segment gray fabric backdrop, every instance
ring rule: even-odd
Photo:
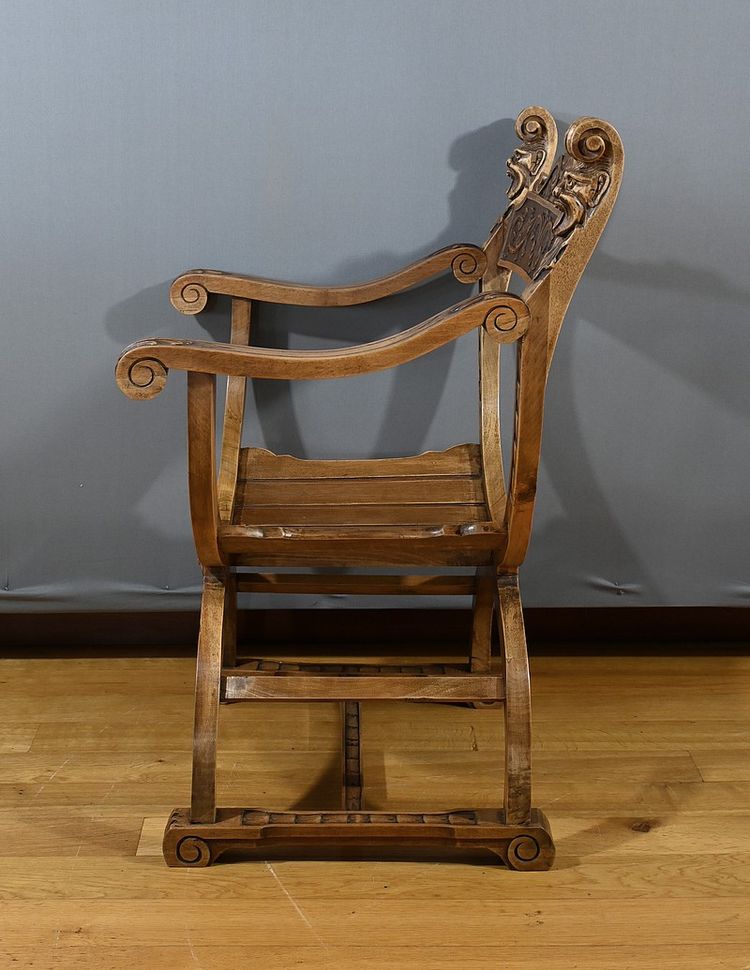
[[[747,503],[750,443],[747,161],[750,131],[746,75],[750,3],[727,0],[710,8],[697,0],[539,0],[533,5],[507,0],[415,0],[270,2],[219,0],[2,0],[0,219],[2,254],[2,531],[0,608],[14,610],[187,608],[195,605],[199,579],[190,533],[185,483],[184,378],[177,374],[154,402],[129,402],[116,389],[111,370],[121,347],[143,336],[226,336],[226,313],[183,318],[167,304],[168,281],[186,268],[204,266],[318,283],[340,283],[380,275],[452,241],[481,241],[504,204],[504,160],[514,145],[512,117],[528,103],[545,104],[563,126],[579,114],[599,114],[619,127],[627,152],[621,199],[569,314],[551,377],[536,530],[523,578],[528,605],[740,604],[749,602]],[[341,382],[283,385],[260,382],[250,397],[249,440],[306,457],[405,455],[476,438],[474,340],[467,339],[397,371]],[[456,295],[455,284],[442,283],[374,308],[331,311],[267,309],[256,331],[258,341],[297,347],[322,347],[384,335],[424,316]]]

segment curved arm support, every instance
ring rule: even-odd
[[[506,771],[504,796],[506,823],[520,825],[528,824],[531,810],[531,716],[529,667],[522,609],[516,573],[500,573],[497,578],[498,625],[501,639],[505,687],[505,737]]]
[[[301,285],[274,280],[201,269],[191,270],[175,279],[170,290],[170,301],[175,308],[184,314],[197,314],[205,308],[209,294],[221,294],[239,298],[286,305],[328,307],[356,305],[369,302],[404,291],[450,269],[459,281],[465,283],[477,282],[486,270],[486,257],[482,248],[469,244],[456,244],[442,249],[389,275],[368,282],[334,287],[324,287]]]
[[[537,488],[537,477],[541,451],[545,390],[552,352],[550,348],[550,277],[548,276],[529,298],[534,324],[518,348],[516,406],[510,476],[505,512],[506,546],[501,557],[500,568],[505,571],[517,569],[524,560],[529,543]]]
[[[397,366],[428,353],[483,325],[499,334],[507,342],[515,332],[520,337],[528,326],[529,310],[523,300],[511,294],[489,293],[476,296],[442,312],[411,328],[386,338],[345,348],[321,351],[303,351],[249,347],[205,341],[150,339],[134,343],[123,352],[116,366],[116,380],[123,393],[135,399],[152,398],[163,389],[170,367],[193,372],[278,380],[309,380],[347,377]]]

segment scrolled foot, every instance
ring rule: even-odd
[[[555,847],[549,829],[547,820],[539,810],[532,810],[532,830],[521,831],[507,841],[502,849],[498,847],[495,851],[501,856],[508,868],[517,871],[542,871],[550,869],[554,861],[555,853]]]
[[[510,868],[517,870],[525,870],[534,868],[541,853],[541,848],[538,841],[532,835],[522,835],[515,838],[509,843],[507,851],[507,861]]]
[[[202,839],[194,836],[187,836],[178,842],[175,849],[175,856],[178,862],[185,866],[200,868],[208,866],[212,862],[211,853],[211,849],[208,843]]]

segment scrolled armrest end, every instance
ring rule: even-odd
[[[487,258],[485,252],[477,246],[466,245],[454,256],[451,262],[451,270],[458,281],[465,283],[479,282],[487,268]]]
[[[164,363],[153,355],[153,348],[159,345],[154,341],[142,341],[126,349],[119,358],[115,370],[115,379],[121,391],[127,396],[136,400],[143,400],[153,398],[162,391],[167,381],[168,369]],[[148,348],[152,348],[151,354]]]
[[[195,315],[204,310],[207,304],[209,295],[206,286],[194,279],[194,274],[202,274],[204,270],[194,270],[175,279],[170,288],[170,301],[175,309],[186,315]]]
[[[485,330],[489,336],[499,343],[512,343],[524,336],[530,324],[531,314],[528,306],[522,299],[511,294],[502,294],[500,299],[491,305],[485,317],[483,324]]]

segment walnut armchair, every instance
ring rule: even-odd
[[[509,161],[509,205],[483,246],[451,245],[389,276],[356,285],[319,288],[201,269],[181,275],[171,287],[171,303],[184,314],[199,313],[213,294],[232,298],[231,342],[150,339],[131,344],[117,361],[116,380],[125,394],[136,399],[153,398],[164,386],[170,367],[187,371],[188,455],[190,506],[196,548],[204,573],[197,665],[191,807],[174,811],[165,830],[164,853],[169,865],[208,866],[226,849],[320,842],[485,847],[514,869],[547,869],[555,851],[546,818],[531,802],[530,682],[518,577],[529,541],[540,452],[545,385],[557,338],[571,297],[612,210],[622,177],[622,142],[612,125],[586,116],[570,126],[558,159],[556,122],[544,108],[532,107],[521,112],[515,126],[521,143]],[[306,460],[241,445],[247,379],[295,380],[337,378],[393,367],[430,352],[470,331],[479,332],[480,441],[413,457],[376,460]],[[259,658],[237,662],[234,619],[238,591],[259,591],[473,595],[473,629],[464,664],[403,667],[276,663]],[[396,814],[363,809],[359,738],[359,703],[369,699],[457,701],[504,706],[506,759],[503,804],[497,808]],[[342,811],[304,812],[217,808],[215,779],[219,703],[223,701],[285,699],[339,701],[342,708]],[[317,307],[349,306],[395,294],[448,271],[479,292],[394,336],[344,349],[317,351],[280,350],[250,346],[251,308],[254,301]],[[513,343],[517,357],[516,409],[510,470],[506,484],[501,453],[499,401],[499,351]],[[401,567],[414,563],[422,567],[471,566],[475,573],[463,576],[345,575],[259,572],[259,567]],[[215,437],[216,375],[228,376],[217,477]],[[500,656],[491,655],[492,618],[498,618]],[[527,284],[520,297],[507,291],[514,272]]]

